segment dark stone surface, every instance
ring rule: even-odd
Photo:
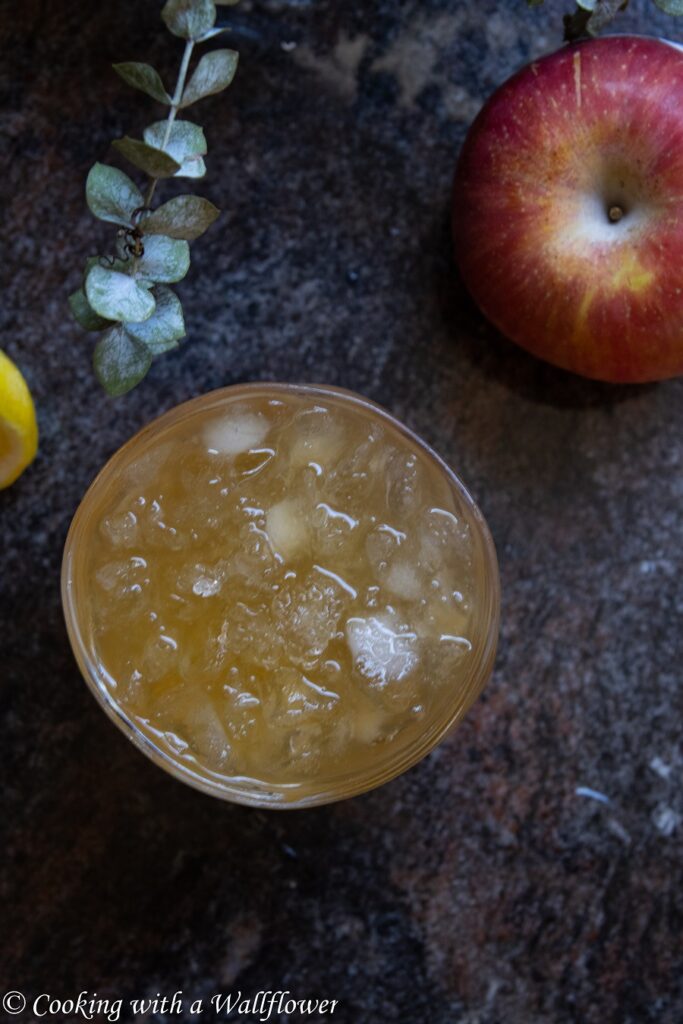
[[[107,70],[112,60],[149,59],[170,75],[179,49],[159,28],[157,3],[25,0],[1,5],[3,258],[0,344],[24,368],[37,400],[42,438],[39,460],[17,485],[0,495],[0,699],[2,707],[1,987],[65,997],[84,990],[114,997],[288,988],[298,995],[337,997],[342,1024],[645,1024],[683,1021],[681,661],[682,568],[681,382],[618,389],[579,380],[536,362],[497,336],[479,316],[456,281],[450,254],[447,204],[454,161],[468,123],[487,93],[524,60],[557,44],[561,3],[531,12],[521,0],[393,0],[253,2],[234,12],[243,62],[233,89],[200,108],[211,148],[203,191],[229,212],[195,248],[193,269],[181,288],[191,337],[181,350],[157,363],[139,391],[119,401],[105,400],[92,382],[90,339],[72,326],[63,309],[83,259],[106,234],[84,209],[82,184],[91,161],[106,157],[109,138],[142,129],[149,107]],[[415,770],[377,792],[327,809],[278,815],[222,805],[168,778],[132,748],[104,717],[81,682],[65,636],[57,590],[61,550],[69,521],[88,483],[107,457],[143,423],[180,401],[229,382],[271,378],[339,383],[378,399],[426,437],[458,469],[481,503],[498,545],[504,596],[502,641],[494,679],[460,731]],[[677,26],[644,1],[633,3],[621,27],[674,34]],[[599,790],[609,804],[576,794],[577,786]]]

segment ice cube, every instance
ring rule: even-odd
[[[228,625],[217,616],[206,619],[203,605],[201,616],[193,628],[193,639],[191,643],[183,644],[180,649],[178,667],[181,677],[192,686],[220,678],[227,669],[229,651],[228,644]]]
[[[405,553],[406,534],[386,524],[381,524],[373,529],[366,538],[366,552],[368,560],[374,570],[375,576],[394,596],[410,601],[418,600],[422,592],[422,583],[418,575],[417,570]]]
[[[185,544],[185,536],[184,531],[178,529],[163,505],[161,494],[148,501],[144,510],[139,516],[140,525],[144,544],[157,549],[180,550]]]
[[[143,675],[146,681],[154,683],[176,671],[178,644],[174,638],[166,634],[162,634],[156,637],[152,637],[145,645],[142,655],[142,663]]]
[[[315,551],[325,557],[343,554],[347,562],[351,559],[360,542],[359,520],[325,502],[318,502],[311,516],[311,525],[315,540]]]
[[[237,601],[225,624],[225,643],[230,654],[236,654],[267,669],[276,669],[281,657],[282,645],[281,637],[274,633],[270,609],[267,605],[251,599],[249,604],[243,601]]]
[[[261,474],[265,468],[271,464],[275,458],[276,454],[275,450],[271,448],[256,448],[240,454],[236,457],[234,465],[235,471],[240,478],[253,478]]]
[[[421,596],[422,588],[420,580],[414,567],[408,561],[395,561],[389,566],[384,583],[386,587],[393,595],[408,601],[416,601]]]
[[[252,590],[260,591],[271,588],[271,575],[277,567],[277,563],[268,533],[259,526],[257,522],[252,521],[242,525],[237,534],[237,549],[231,559],[230,564],[231,571],[246,580]]]
[[[345,437],[343,427],[327,409],[320,405],[297,415],[284,433],[282,446],[287,448],[289,465],[295,469],[314,463],[323,471],[329,470],[343,450]]]
[[[427,571],[436,573],[446,565],[458,564],[468,566],[471,560],[471,541],[468,524],[450,511],[436,507],[428,510],[421,519],[421,532],[419,561]]]
[[[248,737],[255,729],[261,716],[261,702],[257,696],[249,691],[236,686],[226,684],[223,688],[224,702],[222,708],[222,718],[230,735],[236,740],[240,741]],[[229,677],[233,682],[238,683],[239,671],[235,668],[235,677],[231,673]]]
[[[108,593],[114,592],[117,588],[119,581],[125,579],[124,575],[128,567],[127,561],[118,561],[105,564],[98,569],[95,574],[95,578],[100,587]]]
[[[271,708],[275,717],[279,719],[283,718],[300,720],[313,714],[332,709],[339,699],[337,694],[316,684],[302,672],[292,668],[284,668],[276,675],[271,693]]]
[[[422,499],[422,475],[417,456],[413,453],[408,453],[404,451],[394,450],[388,455],[384,469],[386,480],[386,504],[392,515],[399,517],[404,520],[418,514]]]
[[[146,560],[139,556],[133,556],[129,558],[106,563],[98,568],[95,573],[96,582],[106,593],[116,600],[117,605],[116,614],[120,609],[120,603],[130,606],[131,610],[141,611],[145,603],[150,582]]]
[[[468,608],[451,596],[445,595],[433,597],[426,605],[418,621],[417,630],[420,636],[431,637],[437,639],[443,635],[458,636],[466,635],[469,628],[471,615]]]
[[[338,694],[319,685],[302,672],[292,668],[286,668],[279,671],[272,680],[272,686],[266,697],[267,719],[272,740],[281,739],[280,753],[284,766],[301,771],[312,770],[319,762],[323,746],[332,731],[335,718],[333,712],[339,701]]]
[[[260,446],[267,436],[270,426],[264,414],[245,411],[235,411],[233,413],[212,421],[204,429],[204,440],[210,452],[222,455],[234,456],[254,448]]]
[[[161,443],[157,440],[148,445],[147,449],[130,464],[122,473],[124,479],[128,485],[140,488],[149,487],[157,478],[160,471],[172,454],[177,455],[177,442],[170,441]]]
[[[331,577],[315,568],[302,580],[288,580],[273,600],[273,614],[279,635],[283,641],[288,655],[295,664],[310,665],[315,664],[336,634],[341,616],[350,597],[349,593]]]
[[[138,540],[138,522],[136,514],[130,510],[113,513],[103,519],[100,525],[100,532],[113,548],[133,548]]]
[[[220,560],[211,566],[204,563],[189,563],[184,566],[177,575],[176,588],[179,594],[192,593],[195,597],[208,598],[217,595],[221,590],[228,573],[226,560]]]
[[[215,595],[220,591],[222,584],[221,580],[209,576],[203,575],[197,578],[192,588],[194,595],[202,597],[210,597]]]
[[[127,659],[126,670],[117,674],[116,692],[119,699],[125,700],[129,708],[135,713],[141,713],[144,717],[146,700],[146,695],[144,678],[138,668],[133,667],[133,659]]]
[[[213,770],[224,770],[230,757],[231,745],[227,732],[210,695],[200,688],[183,684],[165,692],[156,702],[153,718],[156,727],[170,733],[188,746],[188,751]]]
[[[296,728],[290,733],[288,740],[288,753],[292,761],[300,767],[310,767],[313,771],[320,759],[323,736],[323,727],[318,723],[313,722]]]
[[[266,512],[266,530],[274,550],[286,560],[291,560],[304,552],[309,542],[309,531],[305,515],[300,503],[295,498],[285,498]]]
[[[365,618],[355,617],[349,619],[346,624],[346,635],[356,670],[374,686],[383,688],[392,682],[401,682],[416,668],[418,661],[416,634],[406,629],[387,614]]]
[[[436,638],[431,638],[424,640],[422,645],[425,675],[431,686],[440,685],[457,685],[458,680],[461,676],[463,661],[468,658],[472,650],[472,644],[466,636],[442,633]]]
[[[406,540],[406,535],[387,524],[381,524],[369,532],[366,539],[366,552],[369,562],[376,573],[383,575],[387,569],[389,563],[397,552],[400,546]]]
[[[384,709],[368,705],[355,710],[352,719],[353,737],[364,745],[369,745],[377,741],[381,736],[388,717]]]
[[[358,516],[366,510],[368,499],[380,474],[374,465],[374,457],[382,435],[381,427],[374,425],[360,443],[348,445],[349,452],[337,464],[329,482],[329,494],[333,501],[347,512]]]
[[[191,503],[195,502],[198,495],[207,493],[215,487],[219,490],[223,482],[221,474],[224,466],[217,466],[216,462],[208,457],[205,448],[199,443],[181,448],[175,463],[174,470],[183,489],[189,497]],[[208,481],[217,481],[213,486]]]

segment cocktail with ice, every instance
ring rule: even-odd
[[[494,548],[482,517],[462,485],[434,453],[379,407],[348,392],[315,386],[247,385],[213,393],[181,406],[152,424],[115,455],[89,490],[72,524],[64,558],[63,593],[70,638],[85,677],[109,714],[157,762],[189,783],[223,798],[265,806],[303,806],[346,797],[386,781],[422,758],[461,716],[483,687],[492,665],[498,626],[498,582]]]

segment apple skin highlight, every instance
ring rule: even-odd
[[[578,43],[530,64],[503,84],[486,103],[469,132],[456,171],[453,200],[453,230],[456,258],[467,287],[482,311],[506,336],[540,358],[585,377],[612,382],[646,382],[683,374],[683,50],[665,41],[617,35]]]

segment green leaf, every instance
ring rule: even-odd
[[[154,357],[178,346],[178,341],[186,335],[182,307],[180,301],[171,289],[162,285],[153,289],[152,293],[156,301],[155,313],[143,323],[127,323],[126,328],[128,333],[146,346]]]
[[[116,150],[137,167],[153,178],[161,178],[172,177],[180,169],[180,165],[167,153],[144,142],[127,137],[115,140],[112,144]]]
[[[210,201],[200,197],[189,195],[183,195],[169,200],[144,219],[142,225],[143,231],[165,235],[174,239],[194,240],[207,230],[221,213]]]
[[[164,143],[167,127],[167,121],[156,122],[144,130],[143,137],[148,144],[164,151],[181,166],[174,177],[195,178],[203,177],[206,172],[205,164],[202,158],[207,152],[207,144],[203,129],[190,121],[177,120],[173,123],[168,140]]]
[[[162,11],[161,16],[170,31],[175,35],[185,39],[197,41],[209,31],[215,25],[216,11],[213,0],[168,0]]]
[[[154,99],[161,103],[170,105],[173,101],[167,92],[157,71],[148,64],[137,62],[125,62],[112,64],[113,70],[128,84],[142,91]]]
[[[152,360],[152,354],[143,343],[131,336],[123,326],[117,325],[107,330],[97,344],[94,352],[93,361],[95,372],[104,389],[112,396],[120,396],[131,390],[144,378],[150,367]]]
[[[88,273],[85,285],[85,291],[89,304],[96,313],[109,320],[138,322],[146,319],[154,313],[155,301],[149,291],[128,274],[95,265]]]
[[[176,283],[186,276],[190,264],[189,246],[186,241],[173,239],[162,235],[145,235],[143,240],[144,254],[137,262],[136,276],[146,279],[155,283]],[[129,319],[144,320],[148,318],[144,315]]]
[[[111,325],[111,321],[100,316],[93,310],[88,301],[83,288],[80,288],[69,296],[68,301],[71,312],[75,320],[87,331],[99,331]]]
[[[663,11],[668,14],[675,16],[683,16],[683,0],[654,0],[655,4]]]
[[[197,66],[183,94],[180,108],[185,108],[203,98],[221,91],[231,84],[238,65],[239,55],[236,51],[228,49],[221,49],[212,51],[204,55]]]
[[[144,204],[143,195],[128,176],[118,169],[97,162],[89,172],[86,184],[86,199],[89,208],[94,215],[102,220],[126,226],[130,224],[133,211]]]

